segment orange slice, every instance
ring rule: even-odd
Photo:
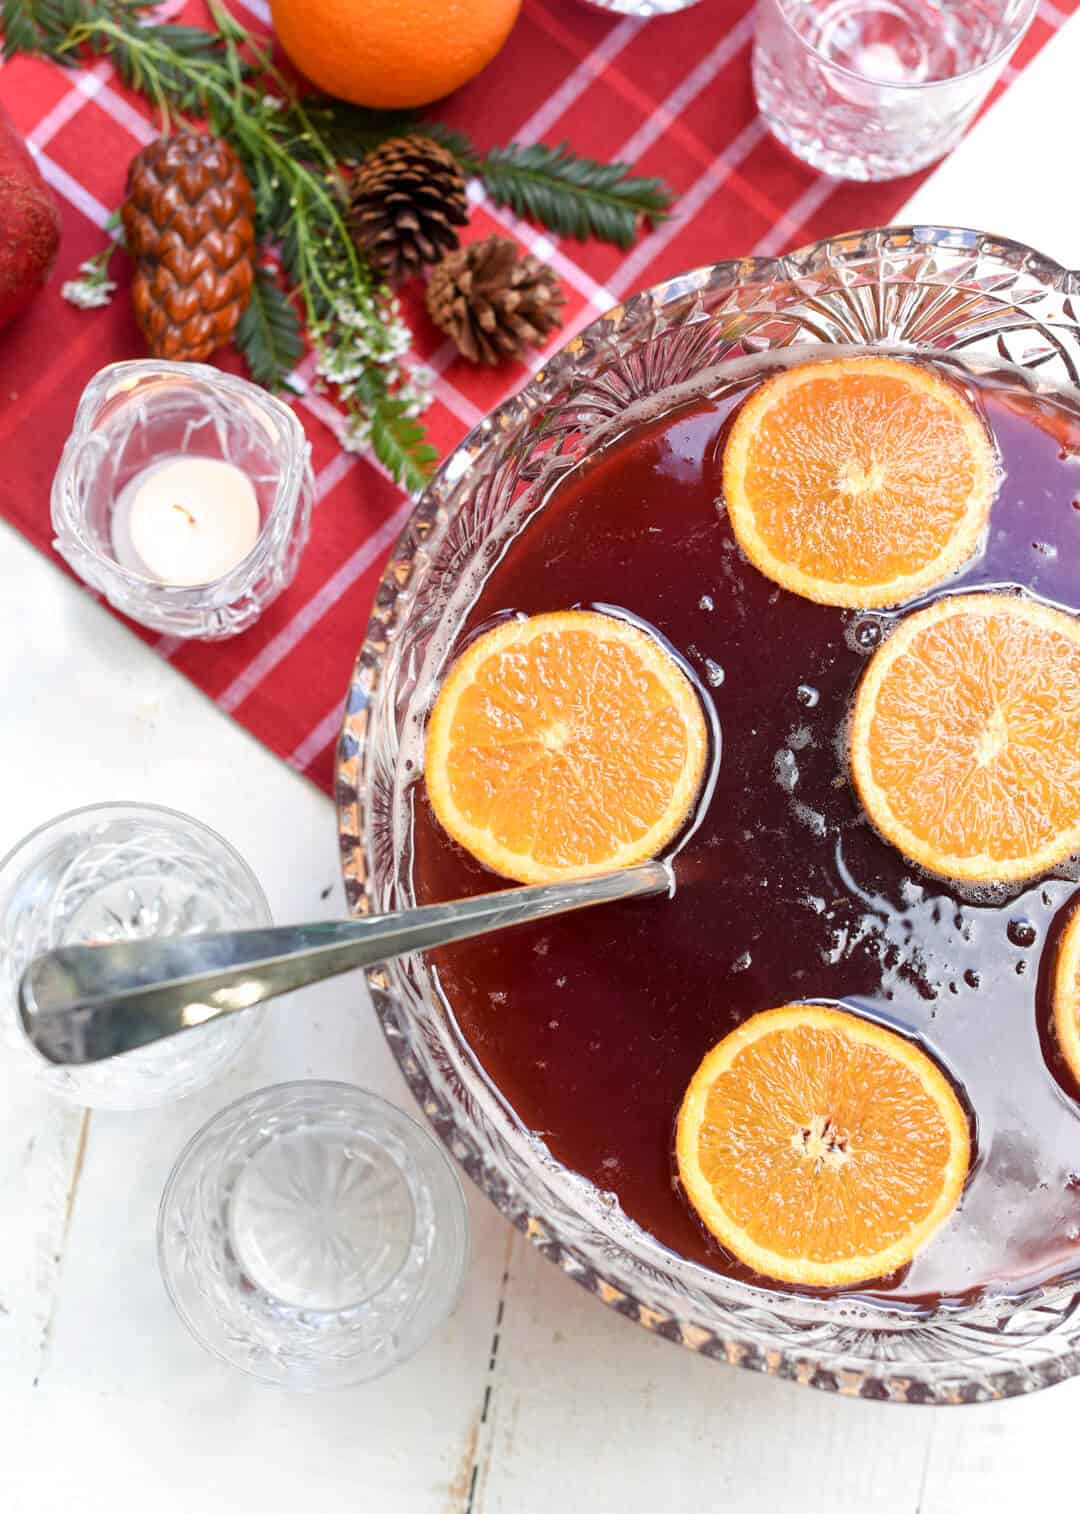
[[[743,405],[731,430],[723,458],[723,489],[734,533],[751,562],[770,579],[810,600],[841,606],[884,606],[898,603],[942,581],[971,555],[985,526],[995,488],[995,456],[989,433],[965,395],[928,368],[895,358],[865,357],[816,362],[783,371],[763,384]]]
[[[681,827],[699,790],[708,748],[706,725],[696,690],[671,656],[642,629],[607,615],[569,610],[505,622],[478,638],[453,665],[436,700],[427,731],[425,776],[432,807],[447,832],[492,870],[522,882],[545,882],[626,867],[657,854]]]
[[[1074,910],[1060,941],[1056,959],[1053,994],[1053,1020],[1055,1032],[1066,1062],[1075,1078],[1080,1084],[1080,904]]]
[[[1072,616],[1025,598],[1001,593],[946,597],[904,620],[872,658],[857,694],[852,719],[851,758],[855,787],[873,823],[901,852],[930,871],[953,878],[977,881],[1018,880],[1043,872],[1080,848],[1080,623]]]
[[[883,1276],[906,1264],[948,1219],[959,1200],[971,1160],[967,1116],[947,1079],[925,1053],[896,1033],[836,1009],[798,1003],[753,1015],[709,1052],[694,1075],[678,1116],[676,1152],[682,1186],[706,1227],[736,1257],[761,1275],[811,1286],[834,1287]]]

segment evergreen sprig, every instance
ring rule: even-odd
[[[94,56],[110,59],[126,83],[150,100],[167,132],[176,117],[196,116],[229,141],[244,165],[254,193],[261,254],[252,299],[237,328],[236,341],[256,381],[281,388],[304,351],[302,323],[314,350],[319,381],[332,387],[345,409],[340,436],[346,447],[369,445],[395,479],[413,492],[425,484],[436,456],[417,419],[426,397],[402,361],[410,340],[395,299],[377,280],[350,235],[346,214],[349,172],[366,154],[393,136],[420,131],[437,139],[456,156],[466,174],[480,178],[492,199],[564,236],[601,238],[628,247],[642,225],[664,219],[673,197],[660,180],[634,177],[626,164],[605,164],[575,155],[566,144],[496,147],[482,154],[463,133],[409,112],[368,110],[319,94],[300,95],[275,67],[269,48],[238,23],[221,0],[207,0],[214,29],[155,21],[152,0],[0,0],[4,58],[32,52],[72,66]],[[65,286],[76,303],[99,304],[108,298],[107,251],[84,265],[85,278]],[[266,266],[267,254],[280,261],[280,277]]]
[[[241,316],[235,335],[235,342],[243,353],[249,372],[255,381],[272,390],[284,387],[304,351],[301,323],[292,302],[280,287],[272,270],[258,265],[250,301]]]
[[[617,162],[608,164],[575,155],[565,142],[552,146],[541,144],[497,146],[480,158],[463,157],[465,171],[478,174],[495,203],[509,206],[517,215],[537,221],[560,235],[584,240],[591,236],[625,248],[632,246],[643,220],[652,225],[666,219],[673,197],[661,179],[632,176],[629,165]]]

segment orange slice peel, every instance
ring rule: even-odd
[[[1059,943],[1055,965],[1053,988],[1053,1027],[1064,1059],[1076,1081],[1080,1086],[1080,903],[1074,909]]]
[[[610,871],[656,856],[681,828],[699,791],[708,753],[708,733],[698,694],[676,661],[647,631],[612,616],[586,611],[564,611],[507,621],[477,638],[452,665],[435,702],[426,733],[425,776],[429,798],[438,820],[452,837],[493,871],[521,882],[540,883]]]
[[[985,526],[996,485],[996,460],[988,429],[961,390],[924,365],[889,356],[827,359],[786,369],[765,382],[742,406],[730,431],[723,458],[723,492],[735,536],[752,563],[770,579],[805,598],[830,605],[876,607],[898,604],[942,582],[974,552]]]
[[[1080,849],[1080,621],[1067,613],[1017,595],[975,594],[945,597],[905,619],[874,654],[856,694],[851,727],[851,774],[862,803],[876,828],[907,857],[935,874],[976,882],[1012,881],[1037,876]]]
[[[722,1245],[756,1273],[782,1281],[827,1289],[884,1276],[907,1264],[946,1222],[958,1203],[971,1161],[968,1119],[950,1083],[928,1055],[904,1037],[853,1014],[826,1006],[791,1004],[754,1015],[707,1053],[687,1090],[677,1120],[676,1153],[680,1181],[700,1220]]]

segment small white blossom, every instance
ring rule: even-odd
[[[375,316],[373,308],[368,304],[362,309],[358,307],[353,299],[346,297],[341,297],[334,302],[334,312],[337,319],[341,324],[352,329],[361,329],[370,324]]]
[[[386,365],[394,364],[410,349],[412,338],[409,328],[400,318],[393,318],[387,322],[378,333],[378,343],[371,352],[372,359],[379,364]]]
[[[395,397],[404,403],[406,416],[411,419],[417,418],[429,408],[433,399],[432,390],[437,378],[435,371],[424,365],[418,365],[411,370],[409,375],[398,387]]]
[[[340,445],[348,452],[357,453],[367,450],[371,440],[372,428],[370,420],[364,413],[352,412],[346,417],[339,436]]]
[[[84,309],[98,308],[108,305],[117,286],[115,282],[102,278],[90,277],[65,281],[61,288],[62,297],[79,308]]]
[[[410,382],[418,388],[429,393],[434,387],[438,379],[438,374],[433,367],[423,364],[415,364],[411,370],[409,376]]]
[[[316,363],[316,371],[318,375],[335,385],[341,386],[349,383],[361,376],[367,365],[367,354],[356,344],[341,343],[335,346],[320,348]]]

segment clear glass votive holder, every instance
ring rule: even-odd
[[[52,487],[51,507],[56,549],[83,580],[102,593],[112,606],[147,627],[180,638],[222,639],[246,630],[293,579],[309,532],[313,493],[310,447],[298,418],[285,404],[252,383],[203,364],[140,360],[112,364],[96,374],[83,393]],[[235,566],[204,583],[169,583],[141,570],[115,530],[117,511],[141,477],[157,464],[180,459],[203,459],[231,464],[250,480],[258,507],[258,523],[253,545]]]
[[[285,1083],[258,1091],[225,1108],[194,1137],[179,1157],[163,1193],[158,1220],[158,1255],[166,1289],[183,1322],[208,1352],[264,1381],[301,1391],[348,1386],[379,1376],[414,1353],[452,1312],[461,1288],[468,1252],[468,1217],[459,1179],[439,1145],[407,1115],[374,1094],[342,1082]]]
[[[886,180],[911,174],[953,150],[1034,18],[1038,0],[759,0],[753,54],[753,85],[758,106],[769,130],[792,153],[823,173],[850,181]]]
[[[17,1010],[17,990],[22,973],[35,956],[53,947],[209,931],[270,926],[270,909],[254,874],[227,841],[193,818],[159,806],[113,803],[72,810],[27,835],[0,863],[0,1055],[16,1060],[28,1076],[70,1104],[127,1111],[172,1102],[209,1083],[237,1058],[261,1024],[261,1010],[247,1010],[99,1063],[58,1067],[43,1057],[24,1034]]]

